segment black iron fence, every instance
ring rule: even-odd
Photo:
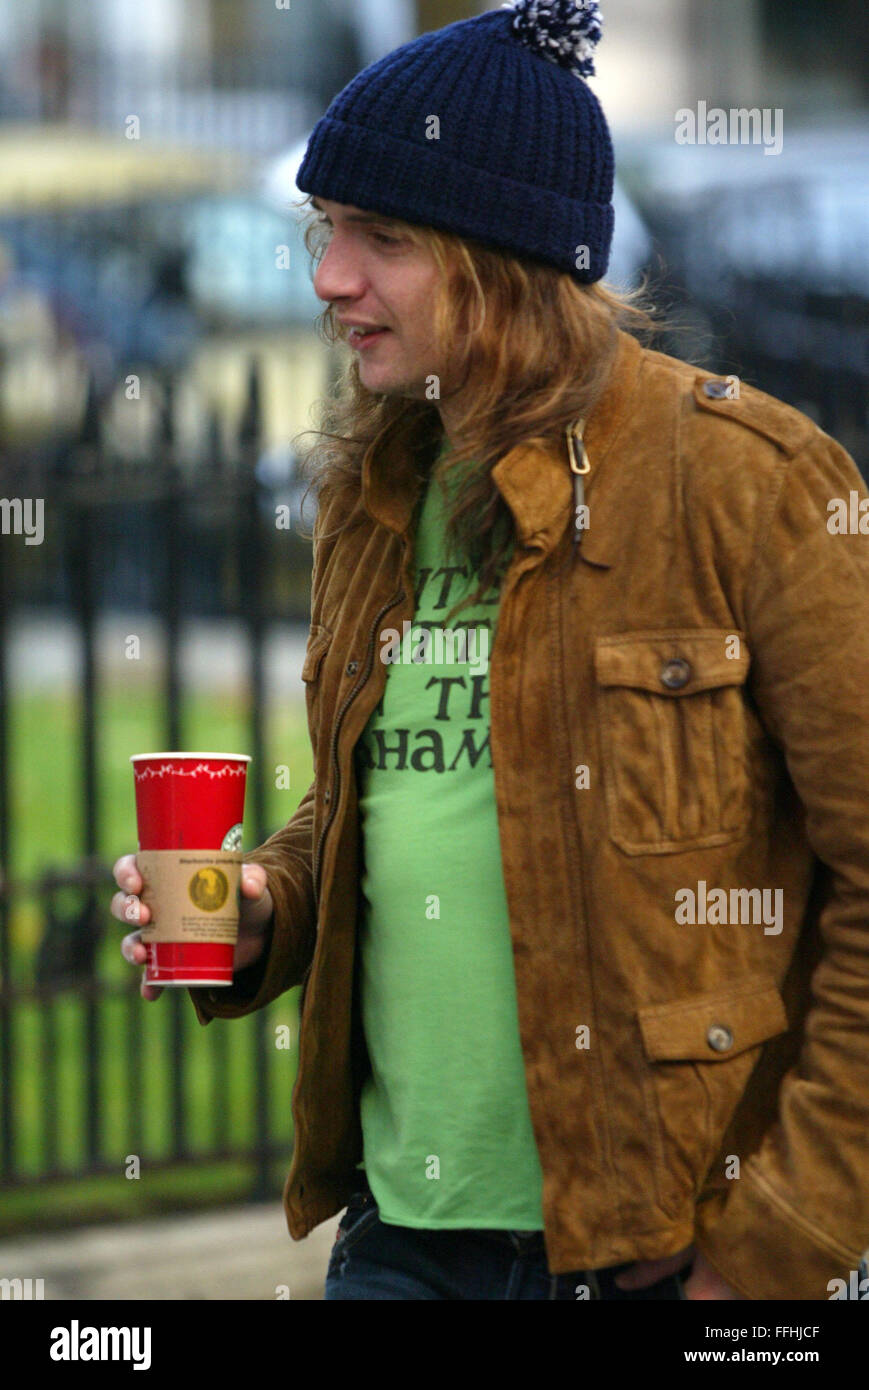
[[[832,163],[825,182],[806,178],[805,172],[762,182],[748,178],[742,183],[640,198],[640,206],[657,245],[660,262],[656,270],[665,300],[675,298],[678,306],[673,316],[685,328],[668,339],[666,350],[717,371],[731,373],[804,411],[851,453],[864,477],[869,479],[869,280],[865,250],[867,231],[866,202],[857,191],[866,183],[863,154],[852,166]]]
[[[852,454],[863,476],[869,480],[869,299],[856,293],[826,293],[791,280],[757,276],[736,278],[730,290],[728,312],[715,315],[716,326],[732,355],[737,355],[752,382],[771,395],[777,396],[802,409]]]
[[[216,609],[239,620],[245,735],[232,750],[250,753],[244,844],[257,846],[285,819],[268,800],[264,639],[272,617],[308,619],[311,550],[294,516],[291,532],[276,530],[275,509],[286,492],[259,477],[260,437],[258,376],[254,362],[235,453],[189,464],[176,456],[170,408],[154,456],[125,466],[101,448],[100,404],[93,394],[78,440],[52,457],[0,457],[7,523],[0,541],[0,1188],[11,1211],[15,1193],[73,1179],[134,1177],[169,1167],[242,1159],[248,1164],[247,1196],[264,1197],[277,1192],[273,1159],[286,1163],[292,1144],[290,1096],[294,1073],[295,998],[291,996],[244,1020],[200,1027],[186,991],[167,990],[158,1004],[145,1005],[138,992],[139,976],[119,956],[122,927],[107,911],[115,884],[105,851],[107,763],[119,756],[105,729],[97,623],[135,571],[164,634],[162,688],[155,691],[163,730],[154,748],[202,747],[188,733],[181,630],[205,579]],[[26,876],[16,868],[38,847],[21,845],[14,807],[21,805],[29,745],[17,735],[20,692],[12,689],[9,670],[10,624],[33,587],[35,563],[41,583],[60,596],[79,651],[79,673],[69,728],[39,731],[45,741],[73,739],[76,766],[63,816],[76,848],[60,862],[52,844],[39,843],[36,870]],[[13,502],[44,501],[44,538],[28,548]],[[135,850],[133,778],[129,769],[128,848]],[[58,790],[49,784],[28,793],[54,800]],[[127,755],[148,750],[130,745],[119,758],[128,769]],[[63,1212],[67,1219],[82,1207],[73,1198]]]

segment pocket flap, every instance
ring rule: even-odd
[[[637,1015],[648,1060],[678,1060],[723,1061],[788,1029],[788,1020],[778,986],[772,980],[752,977],[752,983],[639,1009]]]
[[[604,636],[597,639],[595,661],[597,681],[602,686],[627,686],[666,696],[689,695],[705,689],[744,683],[749,666],[749,653],[743,633],[735,629],[651,631]]]
[[[301,672],[302,681],[311,681],[316,678],[322,658],[328,648],[333,636],[331,630],[320,624],[312,624],[310,630],[306,652]]]

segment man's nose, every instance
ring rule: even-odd
[[[334,237],[323,254],[314,276],[313,283],[315,292],[320,299],[327,301],[358,298],[364,290],[364,280],[359,267],[354,262],[352,252],[337,245]]]

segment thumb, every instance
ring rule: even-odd
[[[243,863],[241,875],[241,891],[245,896],[256,899],[261,897],[267,885],[267,877],[265,868],[261,865],[252,863]]]

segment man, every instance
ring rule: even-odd
[[[298,178],[326,227],[314,284],[356,351],[321,451],[310,634],[303,671],[316,777],[289,824],[248,857],[236,980],[231,991],[191,989],[199,1020],[242,1016],[303,983],[293,1162],[283,1199],[295,1239],[347,1205],[327,1275],[326,1298],[827,1298],[869,1247],[869,1003],[869,551],[859,530],[830,530],[830,502],[867,495],[849,455],[804,416],[755,390],[645,349],[619,326],[627,307],[601,288],[612,234],[613,153],[603,113],[587,85],[597,6],[519,2],[406,44],[353,80],[314,129]],[[119,886],[134,898],[142,883],[129,855],[115,867]],[[145,958],[136,933],[123,944],[129,960]]]

